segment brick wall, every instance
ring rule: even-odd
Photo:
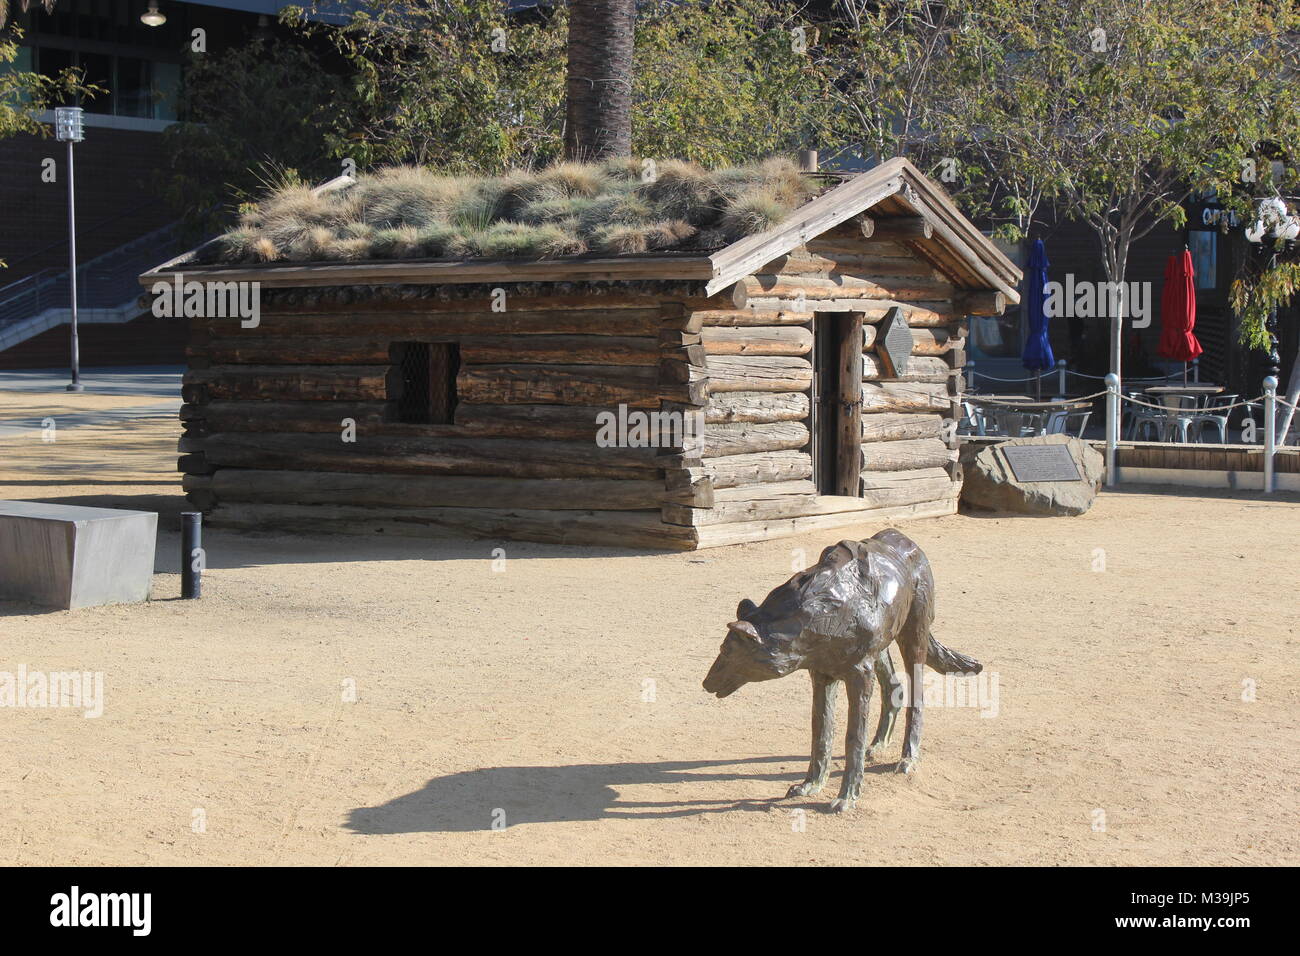
[[[157,198],[156,183],[162,161],[158,151],[159,133],[87,127],[85,142],[75,145],[78,261],[83,262],[175,220]],[[29,134],[0,140],[0,182],[4,183],[0,232],[0,256],[10,267],[0,271],[0,287],[45,267],[67,269],[67,215],[66,144]],[[58,182],[42,182],[42,159],[49,157],[56,159]]]

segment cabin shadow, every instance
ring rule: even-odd
[[[352,809],[344,828],[358,833],[376,835],[435,832],[466,832],[493,829],[494,820],[500,820],[507,826],[605,819],[659,819],[738,811],[767,811],[777,802],[787,785],[801,779],[806,756],[776,756],[741,759],[483,768],[433,778],[420,789],[377,806]],[[679,788],[689,784],[741,780],[772,781],[774,794],[770,798],[737,800],[681,798],[649,801],[621,798],[616,788],[648,784]],[[771,765],[788,765],[789,771],[776,771]]]

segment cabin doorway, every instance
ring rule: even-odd
[[[809,429],[814,483],[819,495],[860,496],[863,313],[817,313],[812,324],[813,338],[813,380],[811,389]]]

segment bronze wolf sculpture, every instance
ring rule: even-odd
[[[702,687],[722,699],[749,682],[778,678],[800,669],[809,670],[813,682],[812,757],[806,780],[791,787],[786,797],[811,795],[823,789],[829,773],[837,685],[845,681],[849,702],[845,771],[840,796],[829,806],[833,813],[853,809],[859,796],[865,762],[889,741],[902,696],[902,683],[894,671],[888,647],[897,642],[911,683],[904,747],[897,772],[910,773],[919,761],[924,699],[920,686],[925,664],[942,673],[977,673],[983,668],[977,661],[944,647],[929,633],[934,614],[934,582],[929,562],[919,547],[896,529],[887,529],[864,541],[845,540],[824,550],[817,563],[773,590],[760,606],[744,599]],[[870,750],[865,747],[867,713],[874,678],[883,692],[880,717]]]

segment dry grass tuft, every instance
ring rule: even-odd
[[[649,252],[715,248],[773,227],[815,194],[815,187],[789,159],[775,158],[735,168],[710,171],[689,162],[670,160],[653,163],[627,158],[593,164],[563,163],[541,170],[517,170],[501,176],[442,176],[418,167],[393,167],[360,177],[354,186],[318,195],[305,186],[290,186],[274,192],[243,215],[239,226],[201,251],[202,260],[235,262],[312,261],[418,258],[542,258],[585,254],[637,255]]]

